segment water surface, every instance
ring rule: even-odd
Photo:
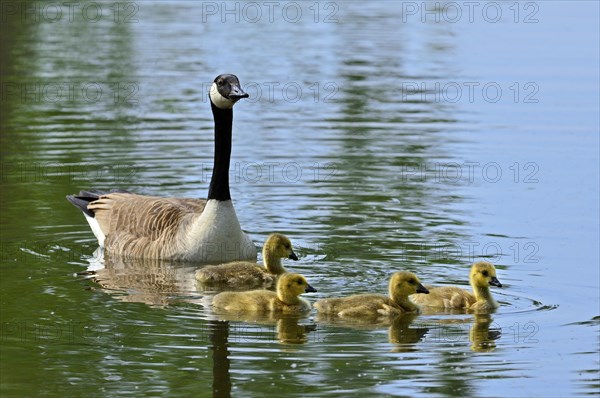
[[[42,2],[2,4],[1,167],[1,391],[3,396],[235,395],[344,396],[575,396],[599,394],[599,350],[598,102],[598,5],[594,2],[539,2],[483,3],[470,15],[466,5],[422,9],[421,2],[347,2],[281,3],[272,13],[258,3],[169,2],[83,3],[70,16],[67,7],[52,9]],[[80,214],[63,197],[84,188],[122,188],[149,195],[205,197],[211,173],[213,140],[207,89],[214,76],[225,71],[237,74],[251,98],[236,105],[231,175],[232,193],[239,219],[258,247],[271,231],[288,234],[301,258],[287,268],[303,273],[318,291],[307,299],[386,290],[389,274],[400,269],[415,271],[424,283],[466,285],[470,263],[484,259],[495,263],[504,288],[493,291],[501,306],[495,314],[425,314],[388,323],[341,323],[312,314],[299,318],[224,319],[203,306],[211,293],[198,288],[191,277],[196,265],[110,260],[92,277],[76,273],[101,267],[94,260],[96,242]]]

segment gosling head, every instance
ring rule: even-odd
[[[230,74],[221,74],[215,78],[210,90],[209,95],[211,102],[217,107],[221,109],[231,109],[238,100],[242,98],[247,98],[250,96],[243,91],[237,76]]]
[[[277,258],[288,258],[297,261],[298,257],[293,250],[291,242],[287,237],[281,234],[275,233],[269,236],[265,242],[264,253],[265,256],[269,255],[273,256]]]
[[[303,293],[317,292],[317,290],[311,286],[303,276],[299,274],[295,273],[286,273],[279,277],[277,287],[278,293],[285,293],[285,295],[298,296]]]
[[[405,271],[401,271],[393,274],[390,280],[389,286],[390,296],[394,297],[395,296],[406,297],[413,294],[418,293],[423,293],[428,294],[429,292],[421,283],[419,279],[416,275],[411,272]]]
[[[488,287],[491,285],[499,287],[502,287],[502,285],[497,278],[495,266],[488,262],[482,261],[474,264],[471,269],[470,276],[471,285],[474,287]]]

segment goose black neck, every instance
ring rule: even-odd
[[[232,139],[232,131],[233,109],[220,109],[211,102],[211,106],[215,124],[215,146],[213,172],[209,188],[208,199],[214,199],[224,201],[231,199],[229,187],[229,173]]]

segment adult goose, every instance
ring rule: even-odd
[[[215,126],[214,130],[215,138],[214,166],[207,199],[175,198],[165,198],[139,195],[120,190],[105,192],[93,190],[67,196],[69,201],[83,212],[100,246],[104,247],[108,254],[126,257],[153,258],[210,263],[220,263],[241,260],[256,261],[257,251],[252,241],[242,230],[232,203],[229,186],[229,173],[232,139],[233,106],[238,100],[249,97],[241,88],[238,78],[231,74],[223,74],[216,77],[211,87],[209,95]]]

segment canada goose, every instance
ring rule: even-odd
[[[224,285],[230,287],[248,287],[269,286],[273,284],[278,276],[286,272],[285,268],[281,265],[281,258],[288,258],[294,260],[298,260],[297,256],[294,252],[290,241],[287,237],[281,234],[275,233],[269,236],[265,242],[263,249],[263,268],[254,262],[233,262],[225,264],[206,266],[196,272],[196,279],[201,283],[215,285]]]
[[[309,285],[305,278],[302,275],[294,273],[285,273],[279,277],[277,284],[277,292],[266,290],[255,290],[243,292],[223,292],[214,296],[212,303],[214,307],[225,311],[242,313],[247,312],[277,312],[287,314],[297,314],[310,311],[311,307],[309,302],[299,297],[299,295],[305,292],[316,292],[316,289]]]
[[[330,314],[335,314],[340,317],[377,317],[381,315],[385,315],[392,316],[408,312],[418,312],[420,308],[408,299],[408,296],[417,293],[428,293],[428,291],[413,273],[406,271],[401,271],[393,274],[389,283],[389,297],[381,294],[362,294],[339,298],[330,298],[319,300],[314,304],[315,308],[321,313]]]
[[[249,97],[241,88],[237,76],[229,74],[223,74],[216,77],[211,87],[209,95],[215,125],[214,130],[215,139],[214,166],[207,199],[167,198],[137,195],[126,191],[116,190],[108,192],[94,191],[82,191],[77,195],[70,195],[66,198],[83,212],[100,246],[105,247],[108,253],[119,256],[205,262],[214,263],[241,260],[256,261],[257,255],[255,246],[241,228],[231,200],[229,186],[229,172],[232,137],[233,106],[239,99]]]
[[[482,261],[473,264],[470,273],[470,284],[473,290],[473,294],[463,289],[451,286],[435,287],[428,287],[431,293],[427,296],[414,296],[411,301],[423,306],[451,309],[464,308],[473,311],[486,311],[493,310],[499,306],[492,296],[489,287],[491,285],[501,287],[503,286],[496,277],[496,268],[489,262]]]

